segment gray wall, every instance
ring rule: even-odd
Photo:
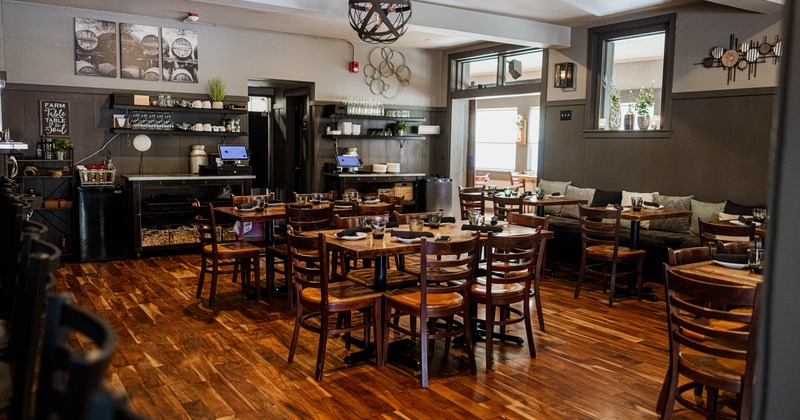
[[[672,119],[668,138],[632,138],[628,135],[615,138],[596,138],[584,132],[587,93],[588,27],[574,28],[572,48],[549,52],[549,62],[571,61],[577,63],[577,80],[575,89],[555,89],[548,81],[547,100],[543,113],[544,135],[542,139],[540,176],[547,179],[570,180],[576,185],[610,190],[653,191],[671,195],[693,195],[704,201],[732,200],[744,204],[765,204],[767,200],[769,162],[768,155],[778,70],[771,60],[758,65],[757,77],[747,79],[747,72],[738,73],[736,81],[727,85],[726,72],[720,69],[707,69],[697,65],[715,45],[728,46],[728,37],[734,32],[741,42],[752,40],[774,42],[776,35],[781,35],[781,15],[759,15],[710,4],[700,4],[665,11],[651,12],[595,23],[592,27],[672,12],[677,13],[676,42],[672,96]],[[559,112],[563,109],[573,110],[572,121],[559,121]]]
[[[727,199],[743,204],[755,205],[767,203],[769,145],[775,95],[762,89],[754,92],[737,91],[735,96],[721,96],[710,92],[673,99],[673,117],[670,138],[585,138],[583,130],[584,104],[562,105],[550,103],[545,110],[545,126],[544,165],[540,172],[541,176],[548,179],[573,181],[573,185],[611,190],[624,190],[644,192],[655,191],[668,195],[693,195],[702,201],[722,201]],[[559,121],[560,110],[573,110],[572,121]]]

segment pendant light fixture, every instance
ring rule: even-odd
[[[390,44],[396,41],[405,33],[412,14],[410,0],[393,0],[389,1],[369,0],[349,0],[349,19],[351,27],[357,32],[361,40],[370,43]]]

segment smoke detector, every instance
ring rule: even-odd
[[[199,20],[199,16],[198,14],[189,12],[187,16],[183,20],[184,23],[193,23],[198,21]]]

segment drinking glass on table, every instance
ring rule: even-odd
[[[760,248],[753,248],[748,250],[748,265],[751,272],[757,274],[761,274],[763,270],[764,254],[764,249]]]
[[[312,203],[317,204],[320,202],[320,193],[312,193],[311,196]]]
[[[383,239],[386,225],[384,221],[380,220],[372,220],[371,227],[372,231],[372,235],[374,239]]]
[[[545,194],[544,189],[543,189],[540,187],[536,187],[536,196],[539,200],[543,199]]]
[[[752,211],[753,216],[753,220],[756,222],[763,223],[766,218],[767,210],[763,208],[754,208]]]
[[[441,220],[441,215],[437,212],[433,212],[435,213],[430,213],[428,216],[428,221],[430,228],[434,229],[439,228],[439,227]]]
[[[413,219],[409,219],[409,230],[413,232],[418,232],[422,231],[423,226],[423,222],[422,219],[419,219],[415,218]]]
[[[636,212],[641,211],[643,203],[643,198],[641,197],[631,197],[632,209],[632,210]]]
[[[307,196],[303,194],[298,194],[297,197],[297,204],[301,205],[305,205],[307,201]]]
[[[480,221],[481,215],[480,210],[469,210],[468,212],[468,216],[469,224],[472,225],[478,225]]]

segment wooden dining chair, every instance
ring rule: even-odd
[[[361,204],[355,206],[355,216],[374,215],[391,215],[394,211],[395,207],[395,203],[381,203],[377,204],[371,204],[367,205]]]
[[[405,196],[396,196],[385,194],[380,194],[378,199],[382,202],[387,203],[392,203],[395,205],[395,209],[402,211],[403,207],[405,203]]]
[[[514,197],[503,197],[495,195],[493,198],[493,213],[499,219],[497,220],[505,221],[510,213],[523,214],[523,201],[524,197],[521,195]]]
[[[305,232],[329,229],[331,225],[331,220],[333,212],[333,204],[323,205],[317,208],[299,208],[287,203],[285,206],[287,231]],[[267,284],[274,288],[276,273],[283,274],[287,290],[287,301],[290,306],[293,304],[291,283],[292,279],[288,245],[285,243],[270,245],[266,249],[266,266]]]
[[[459,200],[461,215],[461,220],[468,220],[468,215],[470,210],[479,210],[481,214],[485,214],[485,202],[486,202],[484,194],[481,190],[477,192],[465,192],[466,188],[459,187]]]
[[[287,362],[292,363],[296,352],[301,327],[318,335],[319,344],[314,378],[318,381],[322,379],[328,338],[370,328],[374,331],[377,365],[383,366],[384,360],[382,351],[381,316],[381,293],[345,280],[333,283],[329,282],[329,268],[327,245],[325,235],[321,233],[315,236],[308,236],[289,233],[288,244],[297,308],[294,328]],[[349,314],[353,311],[363,312],[362,322],[353,325]],[[346,322],[330,323],[331,318],[342,314]]]
[[[484,318],[477,316],[479,311],[473,312],[473,320],[484,326],[486,334],[486,370],[492,369],[493,359],[494,329],[497,325],[503,332],[506,326],[522,322],[525,327],[530,357],[535,359],[536,353],[530,314],[530,300],[533,282],[536,277],[538,257],[540,251],[541,235],[540,231],[532,234],[505,236],[499,236],[489,232],[486,244],[487,262],[485,277],[478,278],[472,286],[470,298],[473,303],[485,305]],[[522,303],[522,310],[511,305]],[[499,310],[500,318],[495,320],[496,311]]]
[[[706,245],[710,242],[716,242],[718,246],[724,242],[739,241],[753,241],[755,237],[755,230],[756,226],[753,224],[749,226],[739,226],[730,224],[710,223],[699,219],[699,233],[701,245]]]
[[[736,254],[747,254],[749,249],[757,248],[757,241],[735,241],[733,242],[724,242],[719,245],[718,250],[719,253]]]
[[[545,324],[543,314],[541,298],[539,287],[542,274],[546,266],[547,239],[542,236],[539,247],[536,264],[536,272],[533,281],[533,291],[537,312],[538,321],[541,331],[545,331]],[[507,221],[512,224],[545,230],[549,229],[550,218],[549,214],[543,217],[527,214],[523,214],[511,213]]]
[[[750,419],[757,354],[759,318],[762,306],[762,283],[755,287],[716,283],[710,283],[677,273],[665,265],[666,297],[670,351],[670,364],[658,405],[661,410],[661,418],[668,419],[672,417],[675,402],[708,418],[727,417],[741,419]],[[735,394],[735,416],[725,415],[718,411],[718,396],[720,390]],[[705,398],[699,398],[694,391],[700,386],[704,386],[706,394]],[[735,310],[729,311],[728,307],[753,308],[749,311]],[[678,384],[680,377],[686,378],[683,385]]]
[[[708,246],[701,246],[699,247],[694,247],[675,249],[669,247],[667,251],[668,263],[671,266],[681,265],[710,260],[711,258]]]
[[[211,274],[210,293],[208,303],[209,308],[214,305],[218,278],[219,274],[231,274],[235,276],[242,271],[242,287],[245,292],[250,285],[250,275],[252,271],[255,282],[257,303],[261,300],[260,262],[261,247],[242,241],[223,242],[219,240],[213,203],[202,205],[196,200],[193,204],[196,214],[195,218],[198,229],[198,235],[202,245],[201,254],[201,265],[196,294],[196,298],[201,298],[206,274]],[[268,292],[271,298],[272,285],[268,284]],[[224,267],[232,267],[230,270]]]
[[[96,404],[96,395],[102,395],[104,389],[103,381],[116,346],[116,335],[110,324],[98,316],[76,305],[70,294],[55,294],[48,298],[45,330],[43,338],[36,399],[36,419],[68,419],[115,418],[108,408]],[[91,343],[92,351],[86,351],[84,347],[76,345],[77,342]]]
[[[525,191],[525,180],[518,177],[518,175],[525,175],[525,171],[509,171],[509,178],[511,187],[518,187],[520,191]]]
[[[0,349],[0,361],[7,363],[12,373],[10,380],[11,394],[7,413],[11,419],[23,419],[32,418],[32,409],[35,396],[34,387],[37,357],[44,328],[44,317],[46,306],[47,295],[53,291],[55,282],[52,273],[60,266],[61,254],[59,249],[45,240],[48,230],[45,226],[32,222],[26,222],[21,235],[21,239],[17,239],[19,252],[17,254],[18,262],[3,271],[13,272],[14,295],[12,299],[11,316],[8,320],[8,341],[6,346]]]
[[[477,249],[480,238],[477,234],[474,238],[444,242],[429,241],[423,237],[420,243],[421,273],[419,288],[403,289],[384,293],[385,297],[383,325],[384,331],[382,351],[385,361],[387,354],[390,329],[412,337],[420,339],[421,387],[428,388],[429,383],[428,365],[429,361],[429,346],[432,340],[440,338],[449,338],[464,335],[469,366],[472,376],[477,374],[472,335],[470,304],[470,291],[474,278]],[[393,323],[388,321],[404,316],[410,316],[409,327],[402,323]],[[448,320],[448,328],[444,330],[436,327],[436,319]],[[463,325],[454,325],[448,319],[456,315],[462,316]],[[419,319],[419,329],[415,322]]]
[[[602,289],[605,293],[610,279],[609,307],[613,306],[616,283],[618,277],[636,276],[637,295],[640,302],[645,251],[626,247],[620,245],[620,209],[594,208],[580,205],[579,212],[580,218],[582,255],[579,276],[574,295],[578,299],[582,284],[587,273],[602,278]]]

